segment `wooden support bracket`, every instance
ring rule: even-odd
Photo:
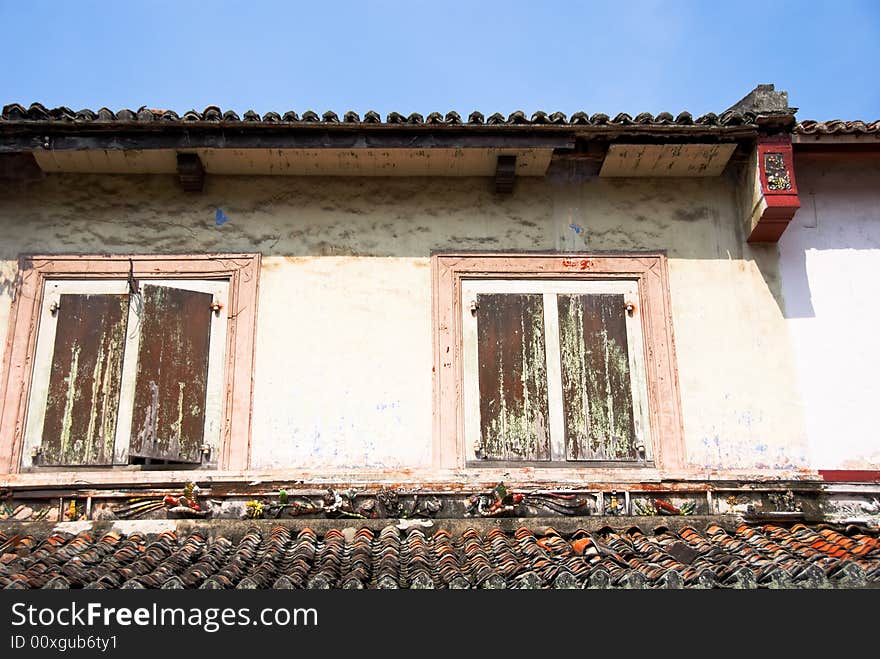
[[[511,193],[513,189],[515,178],[517,157],[512,155],[498,155],[497,160],[495,178],[495,192],[499,194],[504,194]]]
[[[189,192],[202,192],[205,178],[205,170],[198,154],[192,153],[177,153],[177,169],[179,180],[184,191]]]

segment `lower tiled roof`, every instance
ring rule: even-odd
[[[849,135],[876,134],[880,133],[880,120],[869,122],[858,120],[851,121],[835,120],[823,121],[805,120],[799,122],[794,128],[794,133],[804,135]]]
[[[606,527],[592,532],[582,529],[563,534],[546,527],[539,531],[522,526],[513,530],[462,525],[460,531],[420,528],[330,528],[319,534],[309,527],[299,529],[278,525],[253,526],[235,538],[211,528],[153,535],[91,530],[74,534],[56,530],[40,535],[23,531],[0,537],[0,588],[253,588],[542,588],[880,588],[880,539],[875,529],[821,525],[742,525],[730,530],[712,522],[702,530],[687,525],[678,530]]]

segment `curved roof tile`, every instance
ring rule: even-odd
[[[197,531],[184,536],[168,530],[151,539],[115,531],[71,533],[57,530],[48,535],[20,533],[7,538],[0,531],[0,588],[15,589],[47,588],[240,588],[507,588],[665,588],[676,587],[719,588],[876,587],[880,582],[880,541],[876,529],[799,524],[791,526],[741,524],[731,530],[711,523],[701,532],[689,525],[676,532],[662,526],[649,527],[645,525],[561,534],[546,527],[542,532],[522,525],[514,531],[470,526],[455,534],[441,527],[432,533],[417,527],[402,531],[391,524],[377,531],[362,527],[351,537],[337,528],[328,528],[322,536],[309,529],[254,524],[239,538],[218,535],[209,541]]]
[[[880,134],[880,119],[872,122],[867,122],[860,120],[850,121],[836,120],[823,121],[809,120],[800,121],[794,128],[794,133],[805,135],[849,135],[872,134]]]
[[[300,115],[291,110],[282,113],[273,111],[261,114],[249,109],[242,116],[231,110],[222,111],[218,106],[209,106],[200,111],[193,109],[180,115],[173,111],[143,107],[137,110],[123,109],[114,112],[105,107],[96,111],[86,108],[75,112],[65,106],[49,109],[38,102],[26,107],[16,102],[3,107],[0,113],[0,124],[7,122],[66,122],[89,123],[93,122],[146,123],[161,121],[166,123],[213,122],[258,124],[294,124],[298,123],[420,125],[440,126],[473,125],[504,126],[637,126],[649,127],[664,126],[710,126],[731,127],[756,124],[755,114],[728,111],[719,116],[710,112],[695,119],[686,110],[676,115],[664,111],[656,115],[646,112],[634,116],[622,112],[613,117],[602,113],[590,115],[583,111],[575,112],[569,117],[559,111],[550,113],[540,110],[528,115],[522,110],[515,111],[506,116],[497,112],[487,116],[478,111],[471,112],[465,122],[457,112],[432,112],[426,116],[416,112],[407,115],[392,111],[384,119],[374,111],[367,111],[363,117],[353,111],[345,112],[341,121],[338,114],[328,110],[321,115],[309,109]],[[797,125],[795,131],[807,134],[814,132],[828,133],[839,132],[877,132],[878,123],[832,121],[828,122],[805,121]]]

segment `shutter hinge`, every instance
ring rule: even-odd
[[[477,312],[479,308],[479,304],[476,300],[472,300],[470,303],[469,308],[472,315],[476,315]]]
[[[482,438],[475,442],[473,447],[474,455],[477,460],[485,460],[488,456],[485,454]]]
[[[43,455],[43,451],[42,447],[34,447],[31,452],[32,463],[37,466],[42,460]]]

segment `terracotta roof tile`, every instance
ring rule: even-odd
[[[269,111],[261,115],[250,109],[240,116],[233,111],[210,105],[200,112],[193,109],[179,115],[171,110],[142,107],[136,110],[122,109],[114,112],[105,107],[95,111],[88,108],[74,111],[67,107],[47,108],[38,102],[26,107],[16,102],[3,107],[0,113],[0,123],[21,122],[42,122],[67,124],[116,123],[146,124],[160,122],[165,124],[207,122],[231,124],[243,123],[252,125],[299,124],[362,124],[456,126],[465,123],[457,112],[432,112],[425,116],[416,112],[407,115],[392,111],[384,119],[375,111],[367,111],[362,118],[355,111],[344,112],[341,120],[337,112],[327,111],[321,114],[308,109],[301,114],[291,110],[284,112]],[[465,124],[483,126],[641,126],[645,127],[668,126],[711,126],[730,127],[756,124],[756,114],[749,112],[727,111],[719,115],[708,113],[695,119],[686,111],[675,116],[668,112],[661,112],[656,115],[646,112],[640,113],[634,117],[626,113],[617,114],[612,120],[609,115],[598,113],[591,116],[581,110],[568,117],[562,112],[547,112],[540,110],[528,115],[520,109],[505,116],[496,112],[487,116],[477,110],[469,114]],[[817,122],[801,122],[801,126]],[[863,122],[845,122],[850,125]]]
[[[853,121],[833,120],[826,121],[804,120],[797,123],[794,129],[794,134],[819,136],[826,135],[880,135],[880,120],[869,122],[858,120]]]
[[[459,534],[443,529],[428,531],[419,527],[403,530],[388,525],[380,530],[331,528],[321,536],[307,526],[298,531],[282,526],[253,526],[237,539],[193,532],[181,538],[170,530],[153,537],[115,532],[52,533],[40,538],[26,533],[0,537],[0,588],[160,588],[245,589],[278,588],[713,588],[880,587],[880,542],[877,532],[859,527],[746,525],[729,530],[712,523],[702,532],[687,526],[676,532],[660,527],[649,532],[637,527],[561,534],[549,528],[540,533],[523,526],[510,533],[499,528],[466,528]]]

